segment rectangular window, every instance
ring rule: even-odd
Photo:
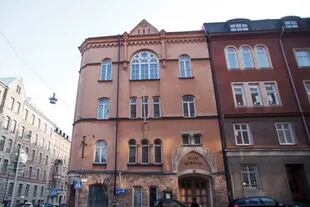
[[[18,101],[15,108],[15,112],[18,114],[19,114],[21,103],[19,102]]]
[[[294,133],[293,134],[292,124],[288,122],[283,122],[281,123],[275,123],[275,126],[276,128],[279,141],[280,144],[295,144]]]
[[[35,134],[35,145],[39,144],[38,143],[38,134]]]
[[[13,140],[9,139],[8,142],[6,150],[7,153],[10,153],[12,148],[13,142]]]
[[[0,151],[3,151],[4,149],[6,137],[2,136],[0,138]]]
[[[296,49],[295,51],[295,55],[298,66],[299,67],[310,67],[310,48],[306,48],[308,49]]]
[[[188,95],[184,95],[182,99],[183,103],[183,109],[184,117],[194,117],[196,116],[195,111],[195,100],[194,96]]]
[[[40,178],[40,169],[37,169],[37,174],[36,179],[39,180]]]
[[[32,178],[32,167],[29,167],[29,178]]]
[[[183,145],[202,145],[201,134],[182,134],[182,141]]]
[[[27,120],[29,111],[26,109],[25,110],[24,118],[26,122]]]
[[[283,22],[285,23],[284,24],[285,28],[298,28],[298,24],[296,20],[287,20]]]
[[[36,115],[32,114],[32,123],[31,121],[32,125],[34,125],[35,121],[35,116]]]
[[[13,120],[11,126],[11,132],[14,133],[15,133],[16,129],[17,122],[15,121],[17,120]]]
[[[21,139],[24,135],[25,127],[23,126],[21,126],[19,132],[19,136]]]
[[[4,159],[2,169],[2,173],[6,173],[8,169],[8,165],[9,161],[6,159]]]
[[[248,31],[249,29],[247,24],[243,23],[237,23],[235,24],[230,24],[230,31],[234,32],[235,31]]]
[[[9,184],[8,192],[8,196],[12,196],[13,190],[13,188],[14,184],[12,183]]]
[[[35,150],[32,150],[32,161],[36,160],[35,159]]]
[[[45,122],[44,127],[44,133],[48,132],[47,131],[47,124]]]
[[[44,186],[41,186],[40,197],[43,197],[44,195]]]
[[[35,185],[34,188],[33,193],[33,197],[36,197],[37,195],[37,185]]]
[[[9,116],[6,116],[3,124],[4,129],[9,129],[9,127],[11,119]]]
[[[37,123],[37,128],[40,129],[41,123],[41,119],[39,117]]]
[[[44,171],[43,174],[43,179],[45,182],[46,178],[46,171]]]
[[[9,107],[13,112],[15,100],[12,96],[9,100],[10,101],[9,103]]]
[[[25,197],[28,197],[29,193],[30,186],[31,185],[27,184],[25,190]]]
[[[134,192],[134,207],[142,207],[142,187],[134,187],[133,194]]]
[[[19,198],[22,194],[22,192],[23,184],[19,184],[18,189],[17,195]]]
[[[257,189],[259,188],[258,181],[258,173],[257,166],[252,164],[243,164],[241,165],[241,169],[242,183],[244,188],[252,188]]]
[[[249,88],[251,96],[251,99],[253,106],[258,106],[262,105],[261,95],[259,85],[257,84],[249,84]]]
[[[233,124],[234,133],[236,145],[248,145],[252,144],[251,140],[251,136],[250,131],[248,124]]]
[[[160,98],[158,97],[153,97],[153,101],[154,113],[154,118],[159,118],[161,116],[160,113]]]
[[[158,198],[158,188],[156,186],[152,186],[150,187],[149,188],[149,205],[150,207],[154,207],[155,202]]]
[[[237,106],[244,106],[246,105],[244,92],[244,88],[243,84],[233,84],[233,89],[235,104]]]
[[[136,111],[137,107],[137,98],[133,97],[131,98],[130,99],[130,118],[137,118],[137,109]]]
[[[148,97],[144,96],[143,98],[142,96],[142,118],[147,118],[148,116]]]
[[[271,105],[278,105],[279,103],[278,98],[278,94],[275,83],[264,83],[267,95],[268,100],[268,104]]]

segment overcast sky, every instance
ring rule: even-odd
[[[0,34],[0,77],[17,76],[23,77],[27,95],[32,98],[32,102],[71,136],[73,117],[80,60],[80,54],[77,48],[85,38],[93,36],[100,36],[121,34],[126,31],[128,32],[144,18],[159,30],[174,31],[199,30],[204,22],[216,22],[236,18],[262,19],[279,18],[290,15],[305,17],[310,17],[310,0],[281,1],[271,0],[258,0],[254,1],[244,0],[217,0],[213,1],[207,0],[194,0],[190,1],[176,0],[73,0],[0,0],[0,32],[4,34],[9,41],[9,43]],[[61,100],[55,105],[49,104],[48,99],[52,94],[53,90]],[[32,71],[40,75],[45,83],[44,85]],[[12,46],[19,56],[17,57],[9,44]]]

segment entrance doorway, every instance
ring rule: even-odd
[[[105,190],[103,185],[101,184],[96,184],[89,186],[88,206],[89,207],[108,207],[108,196],[106,191]]]
[[[305,176],[304,168],[303,164],[290,164],[286,165],[286,168],[288,179],[290,191],[291,191],[292,199],[295,202],[301,202],[306,201],[306,190],[308,187],[307,180]]]
[[[190,177],[179,178],[179,186],[180,198],[181,202],[185,204],[186,206],[190,206],[193,200],[193,198],[196,198],[196,200],[201,206],[202,207],[209,207],[208,203],[210,194],[209,196],[208,190],[209,188],[209,183],[207,179],[202,177],[192,176],[188,176]]]

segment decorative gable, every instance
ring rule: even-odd
[[[156,28],[144,19],[138,24],[138,25],[133,28],[129,34],[132,35],[137,35],[154,34],[158,34],[159,32]]]

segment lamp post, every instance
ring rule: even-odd
[[[13,189],[12,196],[10,204],[10,207],[13,207],[15,195],[15,187],[17,183],[17,178],[19,170],[19,167],[20,163],[25,164],[27,161],[28,157],[25,151],[26,150],[24,150],[20,148],[18,151],[17,158],[17,162],[16,167],[15,176],[13,184]]]

